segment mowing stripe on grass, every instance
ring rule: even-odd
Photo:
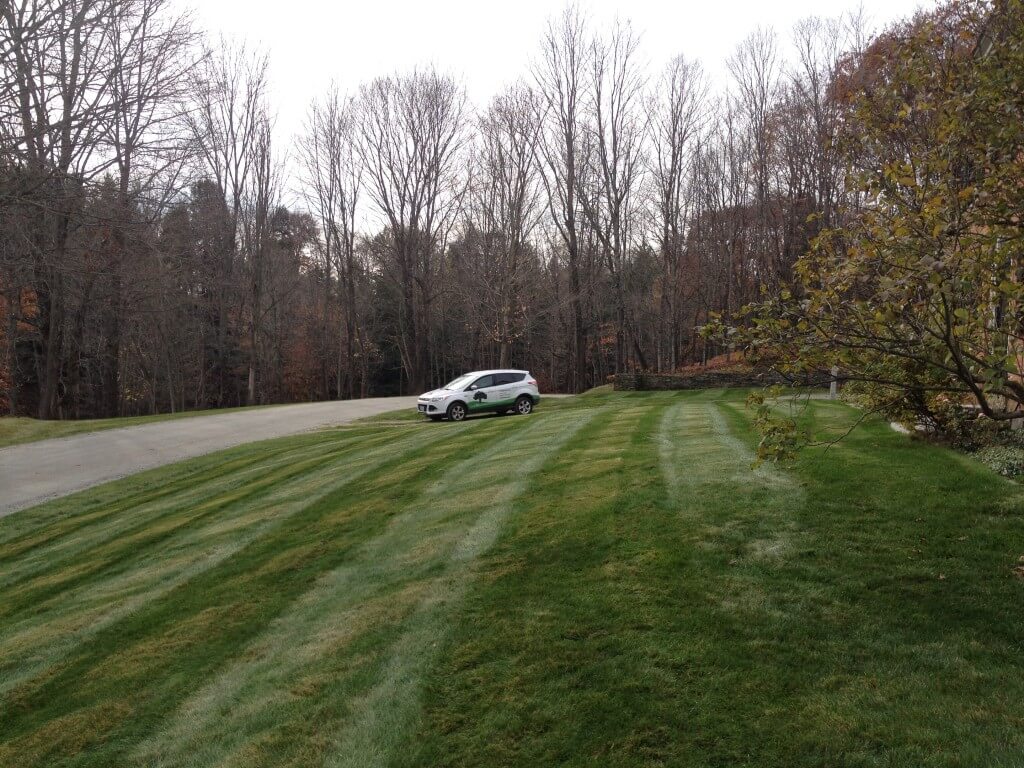
[[[793,486],[793,479],[772,465],[763,464],[752,471],[755,456],[748,446],[732,434],[717,403],[688,397],[664,412],[658,432],[659,455],[662,473],[668,487],[674,495],[679,495],[703,484],[754,480],[764,486]]]
[[[371,684],[388,648],[412,636],[407,625],[417,626],[437,608],[437,591],[451,579],[452,562],[469,567],[466,555],[485,542],[484,531],[497,535],[497,507],[507,508],[525,485],[531,471],[591,415],[574,413],[501,424],[502,439],[476,440],[482,448],[469,457],[448,466],[437,481],[426,486],[419,497],[394,513],[385,529],[324,576],[261,634],[238,658],[185,703],[173,719],[143,745],[135,758],[147,765],[178,765],[186,759],[193,765],[224,765],[271,748],[261,733],[306,727],[311,720],[341,728],[338,718],[358,699],[360,711],[366,711],[375,690],[360,696],[353,691]],[[365,637],[383,632],[396,638],[373,651],[366,648]],[[314,761],[307,753],[298,764]]]
[[[635,659],[649,660],[657,651],[654,642],[638,649],[634,639],[651,627],[652,611],[646,610],[651,569],[665,553],[679,552],[674,539],[652,535],[651,528],[664,535],[683,527],[677,515],[659,506],[665,491],[657,475],[657,447],[651,437],[661,413],[673,400],[671,395],[624,401],[593,419],[536,473],[506,534],[479,559],[477,574],[442,654],[424,679],[425,706],[414,733],[394,746],[387,762],[371,752],[365,763],[399,766],[574,765],[618,765],[612,752],[588,749],[590,744],[605,742],[609,731],[628,732],[631,711],[620,707],[624,691],[644,683],[632,673],[643,670]],[[350,749],[347,765],[359,765],[366,742]],[[656,691],[646,700],[661,701]],[[648,764],[660,764],[653,754]]]
[[[706,594],[729,620],[778,617],[782,611],[775,597],[761,587],[765,572],[780,568],[805,538],[795,516],[805,503],[805,490],[787,471],[767,462],[753,469],[754,451],[731,431],[721,404],[704,396],[683,399],[663,415],[658,432],[660,467],[672,506],[689,523],[689,540],[717,563],[727,566],[726,575],[706,585]]]
[[[247,482],[215,494],[198,505],[186,504],[164,505],[130,526],[130,530],[91,549],[88,566],[81,565],[80,554],[70,562],[79,564],[75,567],[59,568],[56,574],[44,574],[8,589],[9,600],[6,606],[0,608],[0,617],[26,606],[35,607],[44,604],[52,595],[57,597],[69,590],[86,588],[109,573],[130,569],[133,562],[154,549],[162,550],[178,537],[185,536],[209,521],[217,522],[236,509],[250,509],[250,500],[258,500],[268,490],[304,477],[336,459],[329,453],[305,457],[300,461],[278,462]]]
[[[209,456],[187,460],[171,466],[143,472],[45,503],[33,508],[31,514],[13,514],[0,519],[0,555],[12,556],[37,546],[54,543],[69,536],[76,538],[80,529],[104,519],[118,516],[127,511],[138,512],[145,504],[156,503],[207,483],[235,475],[243,478],[254,467],[263,466],[277,458],[287,460],[289,455],[300,454],[310,450],[310,443],[301,436],[274,441],[262,451],[253,452],[250,445],[233,448],[211,455],[220,462],[211,464]],[[154,485],[149,479],[155,476],[165,477],[166,481]],[[340,445],[354,438],[340,438],[336,443]]]
[[[375,686],[361,701],[355,719],[343,728],[325,765],[331,768],[386,766],[404,749],[417,726],[421,710],[420,695],[424,676],[440,653],[451,627],[452,617],[473,580],[478,559],[492,547],[513,510],[516,499],[525,492],[534,474],[596,415],[597,411],[551,417],[527,439],[523,438],[512,451],[499,456],[500,470],[513,470],[502,482],[492,481],[490,487],[496,491],[490,506],[486,507],[454,547],[443,574],[431,585],[403,634],[395,644]]]
[[[282,526],[292,515],[372,471],[385,462],[434,442],[443,436],[440,432],[422,431],[404,439],[375,441],[375,446],[354,457],[331,450],[332,443],[322,444],[329,461],[304,464],[302,474],[279,486],[255,507],[237,507],[234,514],[221,514],[200,528],[190,529],[168,541],[157,551],[136,559],[131,568],[121,568],[101,580],[70,590],[18,622],[9,622],[0,629],[0,695],[58,663],[89,637],[229,558],[259,538]],[[307,474],[314,469],[318,474],[311,481]]]
[[[216,503],[219,494],[224,498],[243,491],[272,471],[293,466],[311,457],[321,456],[328,450],[349,451],[364,447],[341,438],[328,444],[311,444],[308,439],[296,445],[292,442],[277,449],[223,461],[171,485],[172,491],[165,493],[146,493],[115,496],[90,513],[59,520],[36,532],[31,539],[0,548],[0,588],[8,588],[38,573],[51,572],[80,557],[85,551],[94,554],[102,547],[124,541],[127,537],[152,527],[159,515],[172,511]],[[21,514],[4,519],[0,527],[6,526],[8,520],[33,520],[37,515],[48,519],[51,505],[46,505],[28,514]],[[117,481],[98,490],[102,498],[124,486],[127,481]],[[53,505],[61,507],[67,500],[61,500]]]
[[[734,561],[778,557],[789,551],[795,528],[793,513],[804,501],[804,491],[787,472],[768,462],[753,468],[755,456],[750,447],[732,433],[719,403],[701,398],[685,398],[663,414],[658,432],[660,467],[671,501],[679,512],[692,522],[694,535],[702,539],[702,547],[720,547]],[[717,491],[726,485],[739,489],[731,496],[729,505],[722,505]],[[751,508],[759,510],[759,517],[748,519]],[[717,499],[711,507],[707,499]]]

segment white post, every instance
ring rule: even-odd
[[[834,401],[838,396],[838,377],[839,373],[838,366],[832,366],[831,371],[831,377],[829,398]]]

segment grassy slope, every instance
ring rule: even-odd
[[[568,765],[935,766],[1018,765],[1024,746],[1022,583],[1011,572],[1024,548],[1022,489],[949,452],[915,443],[872,423],[829,451],[813,449],[795,470],[749,471],[751,436],[739,394],[600,395],[545,406],[530,418],[487,418],[454,426],[386,421],[248,446],[125,480],[15,515],[0,522],[0,765],[330,765]],[[821,434],[837,434],[852,418],[843,405],[815,401],[807,418]]]
[[[270,406],[249,406],[236,408],[208,410],[187,411],[170,414],[157,414],[145,416],[87,420],[47,421],[24,417],[0,417],[0,448],[47,439],[66,437],[77,434],[138,425],[155,422],[200,416],[243,411]]]

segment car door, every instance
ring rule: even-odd
[[[516,387],[516,382],[523,376],[512,373],[501,373],[495,375],[495,394],[493,398],[495,402],[495,406],[504,406],[513,404],[515,399]]]
[[[467,407],[471,412],[487,410],[494,407],[495,394],[494,389],[494,375],[489,374],[480,377],[469,386],[466,391]]]

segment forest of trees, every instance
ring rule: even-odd
[[[269,56],[238,42],[208,39],[167,0],[8,0],[0,4],[0,412],[55,418],[86,418],[249,404],[416,393],[474,367],[528,367],[547,390],[580,391],[626,370],[669,371],[726,351],[698,333],[712,313],[730,314],[783,284],[811,241],[864,193],[850,181],[849,93],[874,41],[862,17],[810,18],[790,30],[758,30],[728,60],[729,82],[714,88],[699,63],[679,55],[659,69],[645,59],[641,36],[625,22],[600,30],[572,6],[550,19],[521,79],[484,105],[471,105],[458,79],[429,67],[378,78],[347,91],[334,87],[311,105],[300,136],[280,137],[268,91]]]

